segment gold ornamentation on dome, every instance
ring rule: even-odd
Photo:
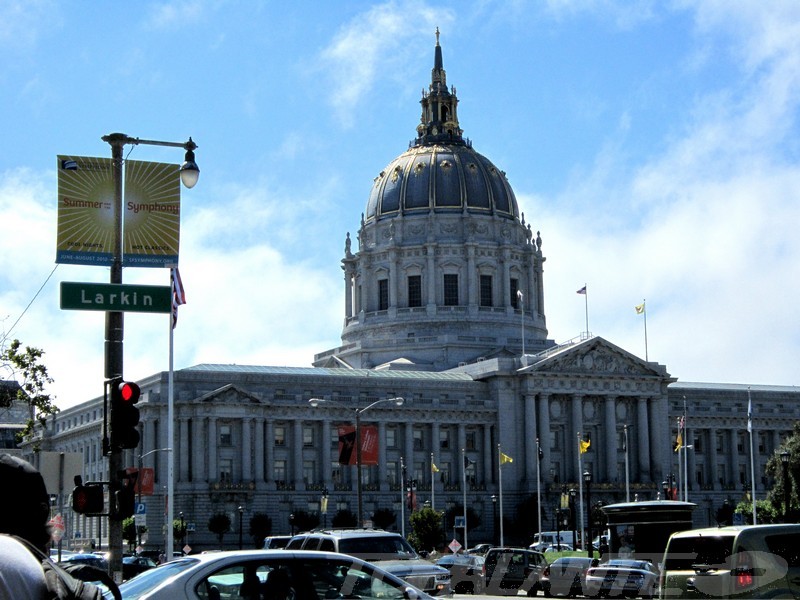
[[[419,175],[423,172],[425,168],[425,164],[421,162],[419,162],[414,166],[414,171],[415,175]]]
[[[475,171],[477,170],[477,166],[475,163],[471,162],[467,165],[470,170]]]
[[[452,163],[448,160],[445,159],[440,162],[440,166],[442,170],[446,172],[451,168],[452,168]]]
[[[393,170],[391,179],[393,183],[397,182],[398,179],[402,170],[400,166],[398,165]]]

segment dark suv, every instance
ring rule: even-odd
[[[287,550],[297,549],[338,552],[351,555],[374,564],[431,595],[452,595],[450,571],[421,558],[412,547],[400,534],[374,529],[338,529],[336,530],[319,530],[300,534],[293,537],[286,546]]]
[[[535,596],[542,588],[541,580],[543,571],[547,563],[543,553],[527,549],[501,547],[503,548],[492,548],[487,552],[484,565],[485,577],[485,593],[492,595],[516,595],[517,590],[524,590],[528,596]]]

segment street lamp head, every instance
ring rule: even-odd
[[[324,402],[326,401],[322,398],[312,398],[308,400],[308,401],[311,406],[315,408],[319,406],[319,404]]]
[[[790,454],[788,450],[785,450],[780,453],[780,458],[782,463],[785,464],[789,464]]]
[[[194,150],[197,146],[190,137],[188,142],[185,145],[186,153],[184,162],[180,168],[180,175],[183,185],[188,189],[194,188],[199,178],[200,171],[195,161],[195,157]]]
[[[244,509],[243,508],[241,505],[238,507],[238,511],[240,515],[242,514]]]
[[[402,406],[404,403],[404,398],[402,397],[397,397],[392,399],[397,406]]]
[[[592,474],[587,469],[583,474],[583,478],[585,483],[591,483],[592,479]]]

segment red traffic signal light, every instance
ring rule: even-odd
[[[111,382],[111,449],[116,450],[135,448],[139,445],[140,435],[137,428],[139,423],[139,411],[135,404],[139,401],[140,389],[136,383],[123,381],[118,379]]]
[[[88,484],[86,485],[79,485],[75,487],[72,493],[72,508],[76,513],[93,515],[98,514],[103,514],[104,510],[104,499],[103,486],[100,484]]]

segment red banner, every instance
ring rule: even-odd
[[[139,474],[135,484],[135,493],[144,496],[152,496],[154,492],[154,469],[152,468],[145,467],[140,470],[135,468],[127,468],[125,473],[131,474],[139,472]]]
[[[360,426],[361,446],[361,465],[378,465],[378,436],[377,427],[373,425]],[[339,463],[343,465],[357,465],[357,455],[355,445],[356,434],[354,426],[339,426],[338,430],[339,442],[338,446],[339,452]]]

